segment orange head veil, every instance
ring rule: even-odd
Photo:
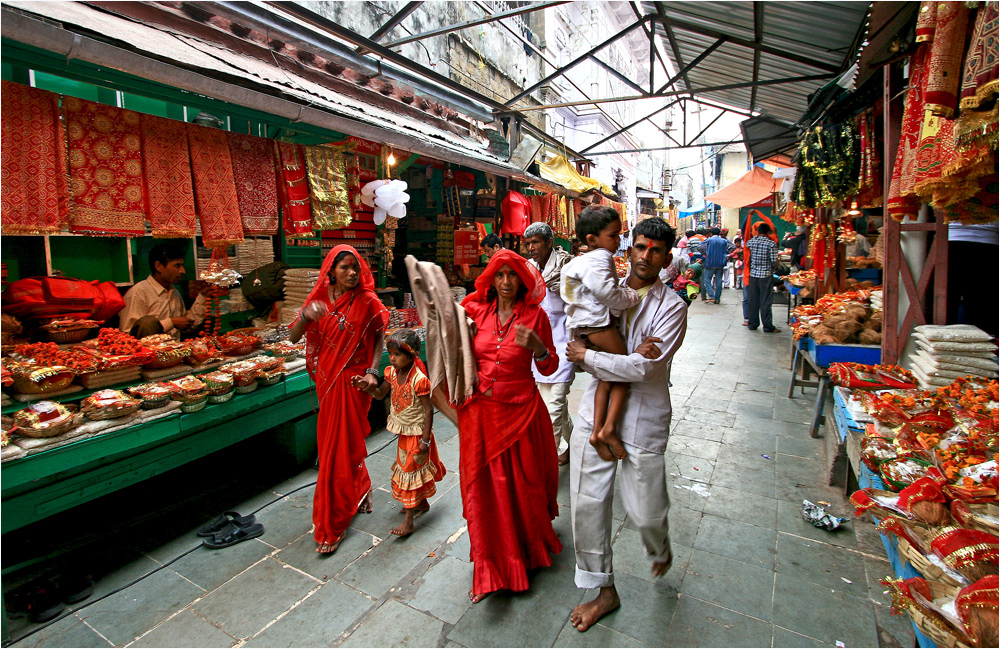
[[[546,292],[544,280],[538,270],[517,253],[509,250],[500,250],[492,256],[488,265],[481,275],[475,281],[476,290],[463,300],[463,305],[468,302],[488,302],[488,290],[493,286],[494,275],[505,265],[510,267],[517,275],[527,290],[523,303],[529,305],[538,305],[544,297]]]

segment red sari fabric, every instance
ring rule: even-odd
[[[278,149],[281,168],[280,196],[283,215],[283,228],[285,236],[314,236],[313,231],[309,190],[303,153],[301,145],[289,143],[279,142],[274,144]]]
[[[351,386],[351,377],[364,374],[369,365],[375,341],[388,322],[388,312],[374,292],[374,278],[364,261],[351,246],[340,245],[326,256],[320,278],[306,302],[319,301],[328,307],[328,315],[306,326],[307,368],[316,385],[319,407],[317,430],[319,469],[313,507],[314,537],[317,543],[334,543],[345,532],[359,505],[372,485],[365,462],[367,452],[364,440],[371,431],[367,417],[372,397]],[[334,257],[342,251],[351,252],[361,269],[359,285],[331,303],[328,290]]]
[[[233,170],[234,183],[237,191],[239,210],[244,235],[275,235],[278,229],[278,191],[273,147],[270,140],[240,133],[228,132],[227,135]]]
[[[70,225],[73,232],[99,236],[143,237],[145,233],[146,200],[144,187],[139,113],[67,96],[63,100],[68,146],[70,213]]]
[[[2,120],[0,124],[0,154],[4,173],[0,177],[0,227],[5,234],[44,234],[60,232],[69,220],[69,210],[65,137],[59,111],[59,95],[8,81],[2,81]]]
[[[1000,24],[1000,11],[996,2],[982,3],[978,10],[972,39],[966,59],[960,95],[961,110],[976,109],[996,96],[1000,87],[1000,64],[1000,46],[997,35]]]
[[[222,247],[244,241],[232,163],[226,132],[221,130],[187,123],[188,142],[190,150],[196,202],[203,240],[205,247]]]
[[[152,227],[152,236],[162,238],[189,238],[194,236],[196,231],[196,214],[186,127],[184,122],[143,114],[140,120],[142,135],[143,164],[148,204],[148,218]]]
[[[923,127],[925,107],[924,90],[926,85],[927,71],[926,59],[931,46],[925,42],[919,45],[911,60],[911,72],[902,121],[898,146],[888,196],[888,213],[899,222],[906,216],[915,217],[920,207],[920,201],[915,195],[916,167],[917,156]]]
[[[958,93],[963,71],[962,65],[969,11],[964,2],[938,2],[937,6],[933,36],[929,39],[932,43],[928,61],[927,84],[924,97],[926,109],[936,115],[949,118],[953,116],[958,102]]]
[[[474,569],[473,592],[483,594],[502,589],[522,591],[529,587],[527,571],[551,565],[550,554],[563,550],[550,522],[557,514],[558,464],[549,414],[533,382],[531,352],[515,344],[514,329],[518,323],[536,330],[550,355],[537,366],[544,375],[555,371],[559,360],[553,345],[548,318],[536,303],[544,296],[544,283],[536,270],[511,250],[496,253],[476,283],[477,290],[462,303],[467,313],[477,323],[474,341],[479,381],[476,394],[457,410],[460,441],[460,475],[464,515],[468,524]],[[529,288],[526,299],[515,306],[510,332],[497,341],[496,304],[485,296],[495,274],[504,265],[510,266]]]

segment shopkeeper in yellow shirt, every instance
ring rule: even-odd
[[[180,241],[165,241],[155,245],[150,251],[148,259],[151,274],[128,290],[124,296],[125,306],[120,313],[120,329],[137,338],[162,333],[170,334],[179,339],[182,332],[191,332],[203,321],[206,310],[204,295],[199,295],[190,309],[186,309],[181,293],[173,286],[185,276],[184,259],[186,252],[185,242]]]

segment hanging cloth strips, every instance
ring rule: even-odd
[[[966,60],[961,89],[961,99],[960,104],[962,110],[977,109],[995,98],[1000,88],[1000,80],[998,76],[1000,54],[997,35],[1000,24],[1000,11],[996,2],[985,2],[980,5],[976,19],[972,39]]]
[[[148,219],[152,227],[152,236],[159,238],[189,238],[196,235],[196,214],[186,127],[185,122],[144,114],[140,118],[140,127],[142,135],[143,168],[148,206]]]
[[[283,215],[283,231],[286,236],[314,237],[305,164],[301,145],[292,143],[276,142],[280,164],[281,180],[279,184],[279,194]]]
[[[227,137],[232,162],[234,183],[237,191],[239,210],[244,235],[275,235],[278,229],[278,193],[274,152],[270,140],[242,133],[228,132]]]
[[[2,81],[2,120],[0,124],[0,150],[2,154],[3,173],[0,178],[0,227],[4,234],[44,234],[60,232],[69,220],[69,209],[65,136],[59,112],[59,95],[8,81]]]
[[[193,124],[187,124],[188,141],[190,150],[196,202],[204,245],[208,247],[222,247],[243,241],[243,233],[233,172],[232,160],[225,131]]]
[[[138,113],[106,105],[66,96],[63,105],[68,145],[70,212],[70,228],[73,232],[99,236],[142,237],[145,233],[146,200],[142,177],[143,171],[141,150],[140,117]]]
[[[927,69],[925,62],[930,46],[925,42],[920,44],[910,60],[910,79],[906,97],[898,147],[888,197],[888,213],[899,222],[906,216],[916,217],[920,204],[914,189],[917,153],[923,127],[924,109],[924,91]]]
[[[927,38],[932,43],[929,56],[925,95],[926,109],[935,115],[949,118],[953,116],[957,107],[959,84],[962,78],[962,65],[969,11],[964,2],[935,2],[936,8],[933,36]]]
[[[352,212],[348,192],[348,183],[345,159],[343,152],[329,147],[305,146],[304,149],[314,225],[318,230],[338,230],[346,227],[352,222]]]

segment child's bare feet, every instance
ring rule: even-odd
[[[601,459],[607,461],[614,461],[615,457],[608,445],[598,438],[598,430],[592,433],[589,439],[590,444],[594,447]]]
[[[590,443],[594,444],[595,437],[598,442],[607,446],[612,457],[609,458],[601,457],[607,460],[620,459],[625,459],[627,454],[623,445],[614,427],[606,426],[592,434]]]
[[[415,508],[407,508],[405,510],[406,516],[403,523],[395,528],[391,529],[390,533],[400,537],[404,537],[413,533],[414,529],[413,519],[414,519]]]

